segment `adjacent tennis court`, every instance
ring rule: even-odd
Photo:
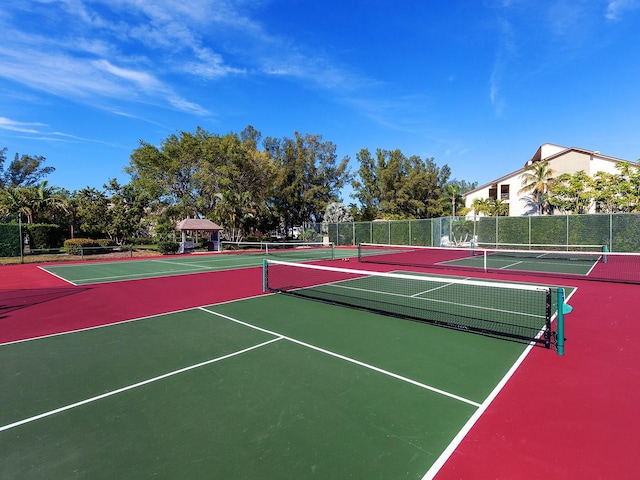
[[[429,247],[419,246],[367,244],[358,245],[358,260],[363,263],[371,263],[481,272],[509,273],[520,275],[524,272],[551,277],[640,284],[640,254],[625,252],[608,252],[603,246],[593,245],[584,246],[594,249],[574,250],[538,250],[534,248],[515,250],[508,248],[448,247]]]
[[[132,280],[157,277],[173,276],[232,269],[257,267],[261,265],[263,258],[278,258],[294,261],[332,260],[336,255],[332,244],[279,244],[263,242],[256,245],[244,242],[244,248],[238,250],[229,248],[226,253],[218,254],[169,256],[147,260],[134,260],[110,262],[91,262],[68,264],[46,265],[40,268],[74,285],[93,284],[97,283]],[[340,256],[346,258],[358,255],[354,250],[340,250]]]
[[[530,346],[525,343],[494,338],[281,294],[269,295],[25,341],[0,345],[3,385],[0,391],[0,449],[2,456],[0,475],[4,478],[212,478],[429,478],[509,378]],[[443,283],[437,289],[454,292],[458,284]]]

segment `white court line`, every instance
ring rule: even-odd
[[[454,285],[454,283],[447,283],[449,284],[444,284],[438,287],[433,288],[420,292],[417,293],[410,296],[411,298],[418,297],[424,294],[433,292],[443,288],[445,288],[449,286]]]
[[[38,268],[53,276],[70,284],[74,286],[77,286],[77,284],[67,279],[48,270],[41,266],[38,266]]]
[[[193,271],[195,270],[183,271],[176,270],[168,271],[163,271],[136,273],[124,275],[110,276],[106,276],[90,278],[76,279],[78,283],[74,283],[49,271],[42,267],[41,268],[48,273],[74,285],[85,285],[99,283],[113,283],[134,280],[143,280],[157,278],[164,278],[169,277],[221,271],[225,271],[243,268],[257,268],[261,266],[257,263],[244,264],[225,266],[221,268],[197,266],[203,271]]]
[[[501,269],[509,269],[511,267],[524,263],[523,261],[518,261],[513,263],[512,263],[505,266],[498,268]]]
[[[0,427],[0,432],[59,413],[90,403],[136,388],[179,374],[233,357],[283,339],[283,337],[277,337],[265,342],[222,356],[164,374],[118,389],[71,404],[34,416]]]
[[[313,345],[279,333],[250,324],[226,315],[214,311],[208,310],[203,307],[199,307],[199,309],[208,313],[265,333],[271,334],[283,339],[314,350],[377,372],[436,393],[476,407],[481,407],[479,403],[440,389],[430,386],[377,367]]]
[[[191,268],[208,269],[212,267],[207,266],[203,266],[193,263],[195,264],[181,262],[165,260],[161,260],[153,259],[155,260],[150,260],[150,262],[157,263],[162,263],[174,265],[180,265],[185,266]]]
[[[188,307],[181,309],[168,311],[141,317],[132,318],[114,322],[65,331],[53,333],[17,340],[9,341],[4,343],[0,342],[0,347],[4,346],[50,338],[60,336],[67,335],[105,328],[114,327],[125,324],[165,316],[191,311],[196,309],[198,307]],[[210,306],[224,305],[263,296],[263,294],[224,301],[209,305]]]
[[[478,420],[484,413],[519,367],[534,346],[531,342],[525,349],[513,365],[480,406],[469,419],[458,433],[422,478],[422,480],[432,480],[448,460]],[[568,302],[578,289],[574,287],[572,291],[564,301]],[[557,311],[554,317],[557,317]]]

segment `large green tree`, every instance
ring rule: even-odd
[[[573,174],[560,174],[549,187],[548,191],[549,203],[550,205],[559,209],[564,212],[568,212],[582,214],[588,213],[590,207],[593,201],[593,196],[591,187],[592,183],[592,179],[587,175],[585,171],[580,171]]]
[[[248,212],[229,212],[229,202],[231,198],[251,198],[251,202],[245,202],[248,208],[256,210],[255,222],[245,221],[239,226],[241,235],[253,228],[260,218],[269,218],[268,201],[271,195],[275,174],[273,167],[266,153],[258,151],[257,147],[261,134],[249,125],[240,135],[232,133],[224,135],[211,134],[198,126],[196,133],[184,132],[171,135],[158,146],[141,141],[139,147],[132,153],[130,163],[126,170],[132,177],[132,183],[147,194],[154,202],[157,218],[162,223],[169,223],[186,216],[211,218],[238,229],[237,218],[249,218]],[[168,230],[169,226],[165,225],[161,230]]]
[[[72,192],[71,201],[73,212],[73,217],[75,224],[71,226],[75,236],[80,236],[92,238],[105,238],[107,235],[107,228],[109,221],[109,200],[104,191],[91,187],[86,187],[78,191]]]
[[[301,134],[295,131],[294,138],[279,139],[268,137],[264,143],[266,153],[270,159],[276,174],[272,200],[272,204],[283,226],[288,232],[291,227],[301,225],[306,222],[321,222],[328,203],[338,200],[341,189],[350,179],[348,168],[349,160],[348,156],[337,162],[336,147],[332,142],[322,140],[321,135]]]
[[[356,178],[352,183],[354,191],[353,197],[360,202],[363,214],[363,220],[372,220],[378,218],[429,218],[443,215],[444,209],[441,199],[444,187],[450,176],[449,166],[438,167],[432,158],[422,159],[418,156],[407,157],[399,150],[390,150],[376,149],[375,157],[366,149],[361,149],[356,158],[360,164]]]
[[[108,236],[118,244],[124,243],[129,239],[136,237],[140,232],[144,230],[144,219],[146,210],[149,205],[148,197],[144,192],[139,190],[133,184],[122,185],[115,179],[110,179],[108,183],[104,186],[109,197],[109,205],[107,213],[106,232]]]
[[[46,159],[42,156],[19,155],[17,152],[12,162],[5,168],[4,164],[6,160],[6,156],[7,148],[0,149],[0,188],[6,188],[29,187],[38,185],[44,178],[56,169],[50,166],[43,166]]]

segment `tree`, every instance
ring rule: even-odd
[[[620,173],[618,174],[619,196],[619,208],[624,212],[634,212],[640,210],[640,167],[636,165],[634,166],[627,162],[621,162],[615,165]]]
[[[250,225],[257,217],[258,206],[254,202],[250,191],[238,191],[226,190],[225,192],[217,194],[220,199],[216,207],[216,220],[225,224],[225,236],[231,241],[242,241],[244,235],[250,231]]]
[[[1,190],[0,191],[0,209],[4,214],[15,215],[23,215],[27,219],[27,223],[33,223],[33,212],[31,199],[29,198],[28,191],[22,188],[15,188],[11,187]]]
[[[240,216],[246,219],[253,215],[254,223],[258,223],[260,218],[270,218],[269,201],[272,195],[275,178],[275,170],[267,154],[256,149],[261,134],[249,126],[239,136],[231,133],[222,136],[208,133],[199,126],[195,133],[181,132],[177,135],[170,135],[158,148],[141,140],[140,147],[132,153],[130,164],[125,170],[132,175],[132,183],[139,189],[145,192],[156,207],[157,219],[162,223],[174,217],[217,218],[223,227],[228,223],[234,226],[239,214],[234,208],[232,217],[224,217],[230,211],[225,199],[237,198],[251,197],[251,212],[243,212]],[[253,227],[246,220],[241,226],[241,235],[249,233],[245,230]]]
[[[341,189],[351,178],[348,168],[349,158],[345,157],[337,163],[336,146],[331,142],[323,141],[320,135],[300,134],[294,131],[294,139],[285,138],[281,140],[269,137],[264,141],[265,150],[275,170],[275,183],[271,202],[284,227],[287,232],[293,227],[308,222],[321,223],[328,202],[337,200]]]
[[[106,231],[107,235],[118,244],[126,243],[125,241],[138,235],[143,229],[143,219],[145,215],[145,211],[149,204],[148,196],[143,192],[139,190],[133,185],[120,185],[116,179],[111,179],[104,187],[108,193],[110,193]]]
[[[592,180],[584,171],[580,171],[573,174],[562,174],[558,176],[550,186],[548,192],[549,205],[559,208],[562,212],[583,214],[588,212],[593,201],[593,196],[591,192],[591,188]]]
[[[330,202],[327,206],[324,216],[323,227],[330,223],[334,223],[353,222],[354,220],[352,215],[347,207],[341,202]]]
[[[441,197],[443,189],[450,175],[449,166],[438,167],[432,158],[424,160],[417,156],[406,157],[399,149],[393,151],[377,149],[375,159],[367,149],[363,149],[356,155],[360,163],[357,179],[351,183],[354,190],[353,197],[359,200],[363,211],[362,217],[366,220],[394,216],[401,218],[428,218],[440,216],[443,212]]]
[[[554,172],[545,160],[540,162],[536,162],[527,167],[521,176],[522,182],[522,187],[517,194],[531,193],[534,205],[536,209],[536,213],[541,214],[547,205],[546,199],[549,186],[553,179]]]
[[[378,169],[376,164],[368,149],[365,148],[360,150],[355,156],[360,165],[357,174],[357,179],[352,180],[352,186],[355,192],[352,197],[358,200],[360,204],[360,216],[362,221],[370,221],[377,218],[380,210],[380,206],[381,190],[377,175]]]
[[[31,187],[36,185],[46,176],[55,171],[55,167],[46,167],[42,166],[46,159],[42,156],[36,156],[24,155],[20,156],[16,153],[14,159],[5,170],[3,165],[6,159],[6,147],[0,151],[0,187],[5,188]]]
[[[202,190],[201,177],[198,172],[203,169],[203,157],[201,153],[201,140],[207,134],[199,127],[195,134],[180,131],[180,135],[171,135],[163,141],[159,148],[141,140],[140,145],[130,156],[130,165],[124,170],[132,176],[132,182],[152,199],[158,200],[169,205],[177,205],[182,210],[183,216],[194,216],[198,214],[196,204]]]
[[[0,209],[5,212],[11,214],[20,214],[24,215],[27,223],[34,223],[55,222],[57,213],[66,211],[67,205],[66,199],[59,188],[50,186],[46,180],[35,186],[9,187],[1,191],[0,200]]]
[[[480,214],[489,215],[491,209],[490,200],[486,198],[475,198],[472,202],[472,208],[475,216]]]
[[[105,192],[91,187],[86,187],[79,191],[73,192],[72,196],[73,202],[78,207],[75,207],[75,222],[74,231],[79,232],[79,235],[86,236],[90,238],[105,238],[107,235],[107,226],[109,222],[109,210],[108,206],[109,202]]]
[[[490,206],[491,216],[509,216],[509,203],[501,199],[492,200]]]

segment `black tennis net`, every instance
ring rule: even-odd
[[[221,246],[222,252],[232,253],[255,254],[265,256],[278,256],[289,259],[310,260],[333,260],[335,257],[335,249],[333,243],[315,242],[281,242],[259,241],[222,241]]]
[[[302,297],[428,323],[464,331],[527,342],[535,342],[549,349],[557,336],[552,334],[551,325],[553,316],[559,311],[564,313],[567,309],[564,303],[564,290],[560,288],[532,285],[525,285],[478,280],[396,273],[388,273],[265,260],[263,273],[264,291],[281,292]]]
[[[360,262],[473,271],[520,274],[524,272],[544,276],[625,283],[640,283],[640,253],[631,253],[609,252],[603,247],[593,245],[593,252],[587,249],[578,251],[570,250],[539,250],[531,248],[524,250],[514,250],[506,248],[490,248],[468,247],[463,248],[368,244],[364,243],[358,246],[358,258]]]

